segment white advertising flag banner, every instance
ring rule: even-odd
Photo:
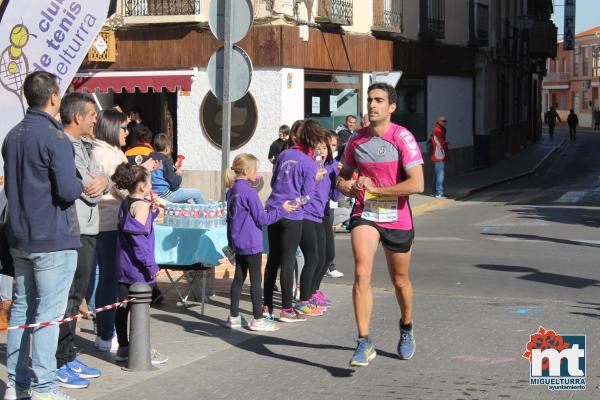
[[[105,21],[110,0],[37,0],[33,1],[15,0],[8,0],[8,4],[1,4],[6,7],[0,23],[0,115],[2,122],[0,126],[0,144],[8,132],[24,117],[27,107],[23,92],[23,83],[28,74],[37,70],[42,70],[55,74],[60,80],[61,94],[64,94]],[[0,168],[4,167],[0,156]]]

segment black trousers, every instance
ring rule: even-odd
[[[235,255],[236,263],[235,275],[230,290],[230,297],[231,301],[230,308],[230,315],[236,318],[239,314],[239,305],[243,284],[249,272],[251,284],[251,297],[253,309],[253,316],[256,320],[262,318],[261,288],[262,276],[261,266],[262,264],[262,253],[248,255]]]
[[[274,224],[268,226],[269,246],[269,251],[265,273],[264,290],[264,303],[273,311],[273,293],[278,270],[281,266],[281,273],[280,277],[282,301],[282,309],[292,308],[294,271],[296,260],[296,251],[299,244],[303,226],[303,220],[290,220],[283,218]]]
[[[78,257],[76,269],[72,283],[69,292],[69,296],[65,313],[65,317],[69,317],[80,312],[79,308],[87,292],[91,274],[95,265],[96,236],[85,235],[81,235],[81,239],[82,247],[77,250]],[[76,357],[76,353],[74,344],[76,329],[76,320],[67,323],[61,324],[59,328],[59,333],[58,344],[56,354],[57,364],[57,368],[60,368],[68,362],[73,361]]]
[[[333,227],[332,224],[334,218],[330,215],[326,215],[323,220],[322,227],[324,235],[324,241],[322,242],[324,247],[324,262],[317,270],[314,276],[313,285],[313,293],[320,289],[320,285],[329,267],[333,262],[335,258],[335,247]]]
[[[129,345],[128,336],[128,328],[127,330],[129,312],[130,308],[130,302],[124,305],[126,306],[121,306],[116,309],[115,324],[115,329],[119,346],[120,347],[125,347]],[[119,283],[118,288],[118,301],[125,301],[128,297],[130,284]]]
[[[303,222],[300,246],[305,259],[305,263],[300,278],[300,301],[308,301],[315,292],[315,274],[321,269],[325,262],[325,235],[322,222],[315,222],[308,220],[304,220]]]
[[[569,132],[570,140],[576,140],[576,126],[569,127]]]

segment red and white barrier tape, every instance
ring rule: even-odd
[[[67,318],[61,320],[48,322],[42,322],[33,324],[29,324],[14,326],[2,329],[0,331],[22,329],[42,327],[45,327],[53,325],[58,325],[80,319],[85,316],[89,316],[94,315],[100,312],[115,308],[127,303],[136,299],[126,299],[126,300],[109,305],[98,308],[97,309],[77,314]]]

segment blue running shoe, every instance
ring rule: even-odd
[[[66,364],[69,369],[74,372],[82,378],[96,378],[101,376],[101,371],[95,368],[91,368],[76,358],[76,359]]]
[[[87,379],[81,377],[65,365],[56,371],[56,375],[59,386],[67,388],[78,389],[86,388],[90,385],[90,381]]]
[[[369,361],[373,360],[376,356],[376,352],[374,347],[371,341],[364,338],[359,338],[357,341],[357,348],[350,362],[350,366],[368,366]]]
[[[398,346],[398,351],[400,359],[407,360],[412,358],[414,354],[416,347],[416,343],[414,339],[413,330],[411,329],[410,331],[401,329],[400,332],[400,340]]]

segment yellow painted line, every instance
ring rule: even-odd
[[[436,198],[436,199],[430,202],[413,207],[412,208],[413,215],[417,215],[433,209],[438,207],[448,202],[450,200],[448,199],[440,198]]]

